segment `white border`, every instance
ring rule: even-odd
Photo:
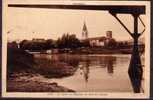
[[[150,12],[150,1],[58,1],[54,1],[54,3],[70,4],[77,3],[81,3],[92,4],[101,5],[99,4],[105,5],[109,4],[110,5],[146,5],[146,16],[147,14],[146,25],[147,25],[145,35],[145,69],[144,73],[145,79],[145,86],[144,84],[145,89],[145,93],[140,93],[136,94],[132,93],[123,93],[119,92],[114,93],[102,92],[85,92],[67,93],[52,93],[48,92],[44,93],[39,92],[35,93],[31,93],[21,92],[22,93],[17,92],[12,93],[6,92],[6,72],[7,46],[7,40],[6,27],[7,19],[6,21],[7,15],[7,0],[2,0],[3,3],[2,8],[3,6],[2,19],[3,19],[2,23],[2,97],[6,97],[11,98],[9,97],[22,98],[149,98],[150,92],[150,17],[151,19]]]

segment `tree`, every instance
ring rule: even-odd
[[[58,48],[71,48],[71,49],[80,47],[81,45],[80,40],[76,38],[76,35],[72,34],[73,35],[69,35],[68,33],[66,34],[62,34],[64,35],[60,38],[58,38],[57,43],[56,41]]]
[[[49,39],[45,41],[44,46],[45,44],[45,49],[48,49],[55,48],[55,42],[51,39]]]
[[[25,49],[24,50],[29,48],[29,41],[28,40],[24,40],[19,43],[21,49]]]
[[[12,41],[14,42],[8,43],[8,47],[14,48],[18,48],[18,45],[16,41]]]
[[[117,44],[118,43],[114,40],[116,39],[109,39],[107,43],[105,43],[105,46],[110,49],[116,48]]]
[[[84,40],[81,42],[81,46],[84,47],[90,47],[90,43],[89,40]]]

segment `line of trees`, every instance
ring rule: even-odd
[[[45,50],[53,48],[55,48],[55,42],[51,39],[47,39],[49,40],[40,41],[42,42],[32,41],[24,40],[19,43],[21,49],[27,50],[25,49],[30,50]]]
[[[56,40],[57,41],[50,39],[46,40],[40,39],[42,40],[37,39],[33,40],[29,41],[31,40],[24,40],[19,43],[19,47],[22,49],[27,50],[36,50],[34,51],[39,50],[37,51],[44,50],[52,49],[54,48],[63,49],[65,48],[74,49],[82,47],[90,47],[90,43],[88,39],[86,40],[80,40],[75,36],[77,35],[72,34],[68,34],[68,33],[66,34],[62,34],[64,35]],[[106,43],[108,44],[103,47],[106,48],[111,49],[114,48],[125,48],[129,45],[126,43],[127,44],[123,43],[117,43],[116,41],[112,40],[113,41],[109,41],[109,43]],[[18,47],[16,45],[18,44],[14,42],[13,42],[9,44],[11,44],[11,46]]]
[[[73,35],[65,34],[60,38],[59,37],[56,43],[58,48],[70,48],[72,49],[76,48],[81,47],[81,43],[80,40],[75,36],[77,35],[71,34]]]
[[[65,49],[63,48],[68,48],[73,49],[81,47],[89,47],[90,45],[89,41],[81,41],[75,36],[77,35],[71,34],[70,34],[66,33],[68,34],[63,34],[63,36],[62,37],[57,39],[56,41],[51,39],[38,41],[36,40],[31,40],[33,41],[28,40],[24,40],[19,43],[20,48],[26,50],[36,50],[34,51],[39,50],[46,50],[56,48]],[[11,43],[15,44],[14,42]]]

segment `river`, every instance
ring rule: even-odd
[[[114,54],[109,55],[99,54],[83,55],[79,55],[75,54],[76,55],[66,54],[52,54],[54,55],[48,54],[37,54],[36,53],[35,58],[43,58],[52,62],[57,63],[63,62],[66,63],[71,63],[72,66],[76,67],[76,69],[73,75],[65,76],[67,77],[55,78],[48,78],[41,76],[37,76],[38,79],[45,82],[55,82],[62,86],[72,89],[78,92],[133,92],[132,86],[130,80],[128,73],[128,68],[130,61],[130,59],[131,55],[125,54]],[[142,63],[144,63],[144,56],[142,59]]]

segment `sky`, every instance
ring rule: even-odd
[[[82,36],[82,30],[84,22],[85,22],[88,30],[88,37],[95,37],[104,36],[106,35],[106,31],[112,31],[113,37],[117,40],[128,40],[132,38],[130,36],[126,31],[119,23],[115,18],[106,11],[94,11],[88,10],[90,11],[84,10],[73,10],[53,9],[49,9],[29,8],[8,8],[7,11],[7,33],[9,30],[8,39],[9,41],[17,40],[29,39],[28,40],[35,38],[54,39],[56,40],[59,36],[60,38],[64,33],[75,34],[79,38],[83,37]],[[133,30],[133,17],[130,15],[121,14],[123,15],[118,15],[118,16],[132,32]],[[139,23],[139,31],[143,31],[143,26]],[[145,23],[146,15],[141,15],[143,16],[140,16],[144,22]],[[15,3],[18,0],[14,0]]]

